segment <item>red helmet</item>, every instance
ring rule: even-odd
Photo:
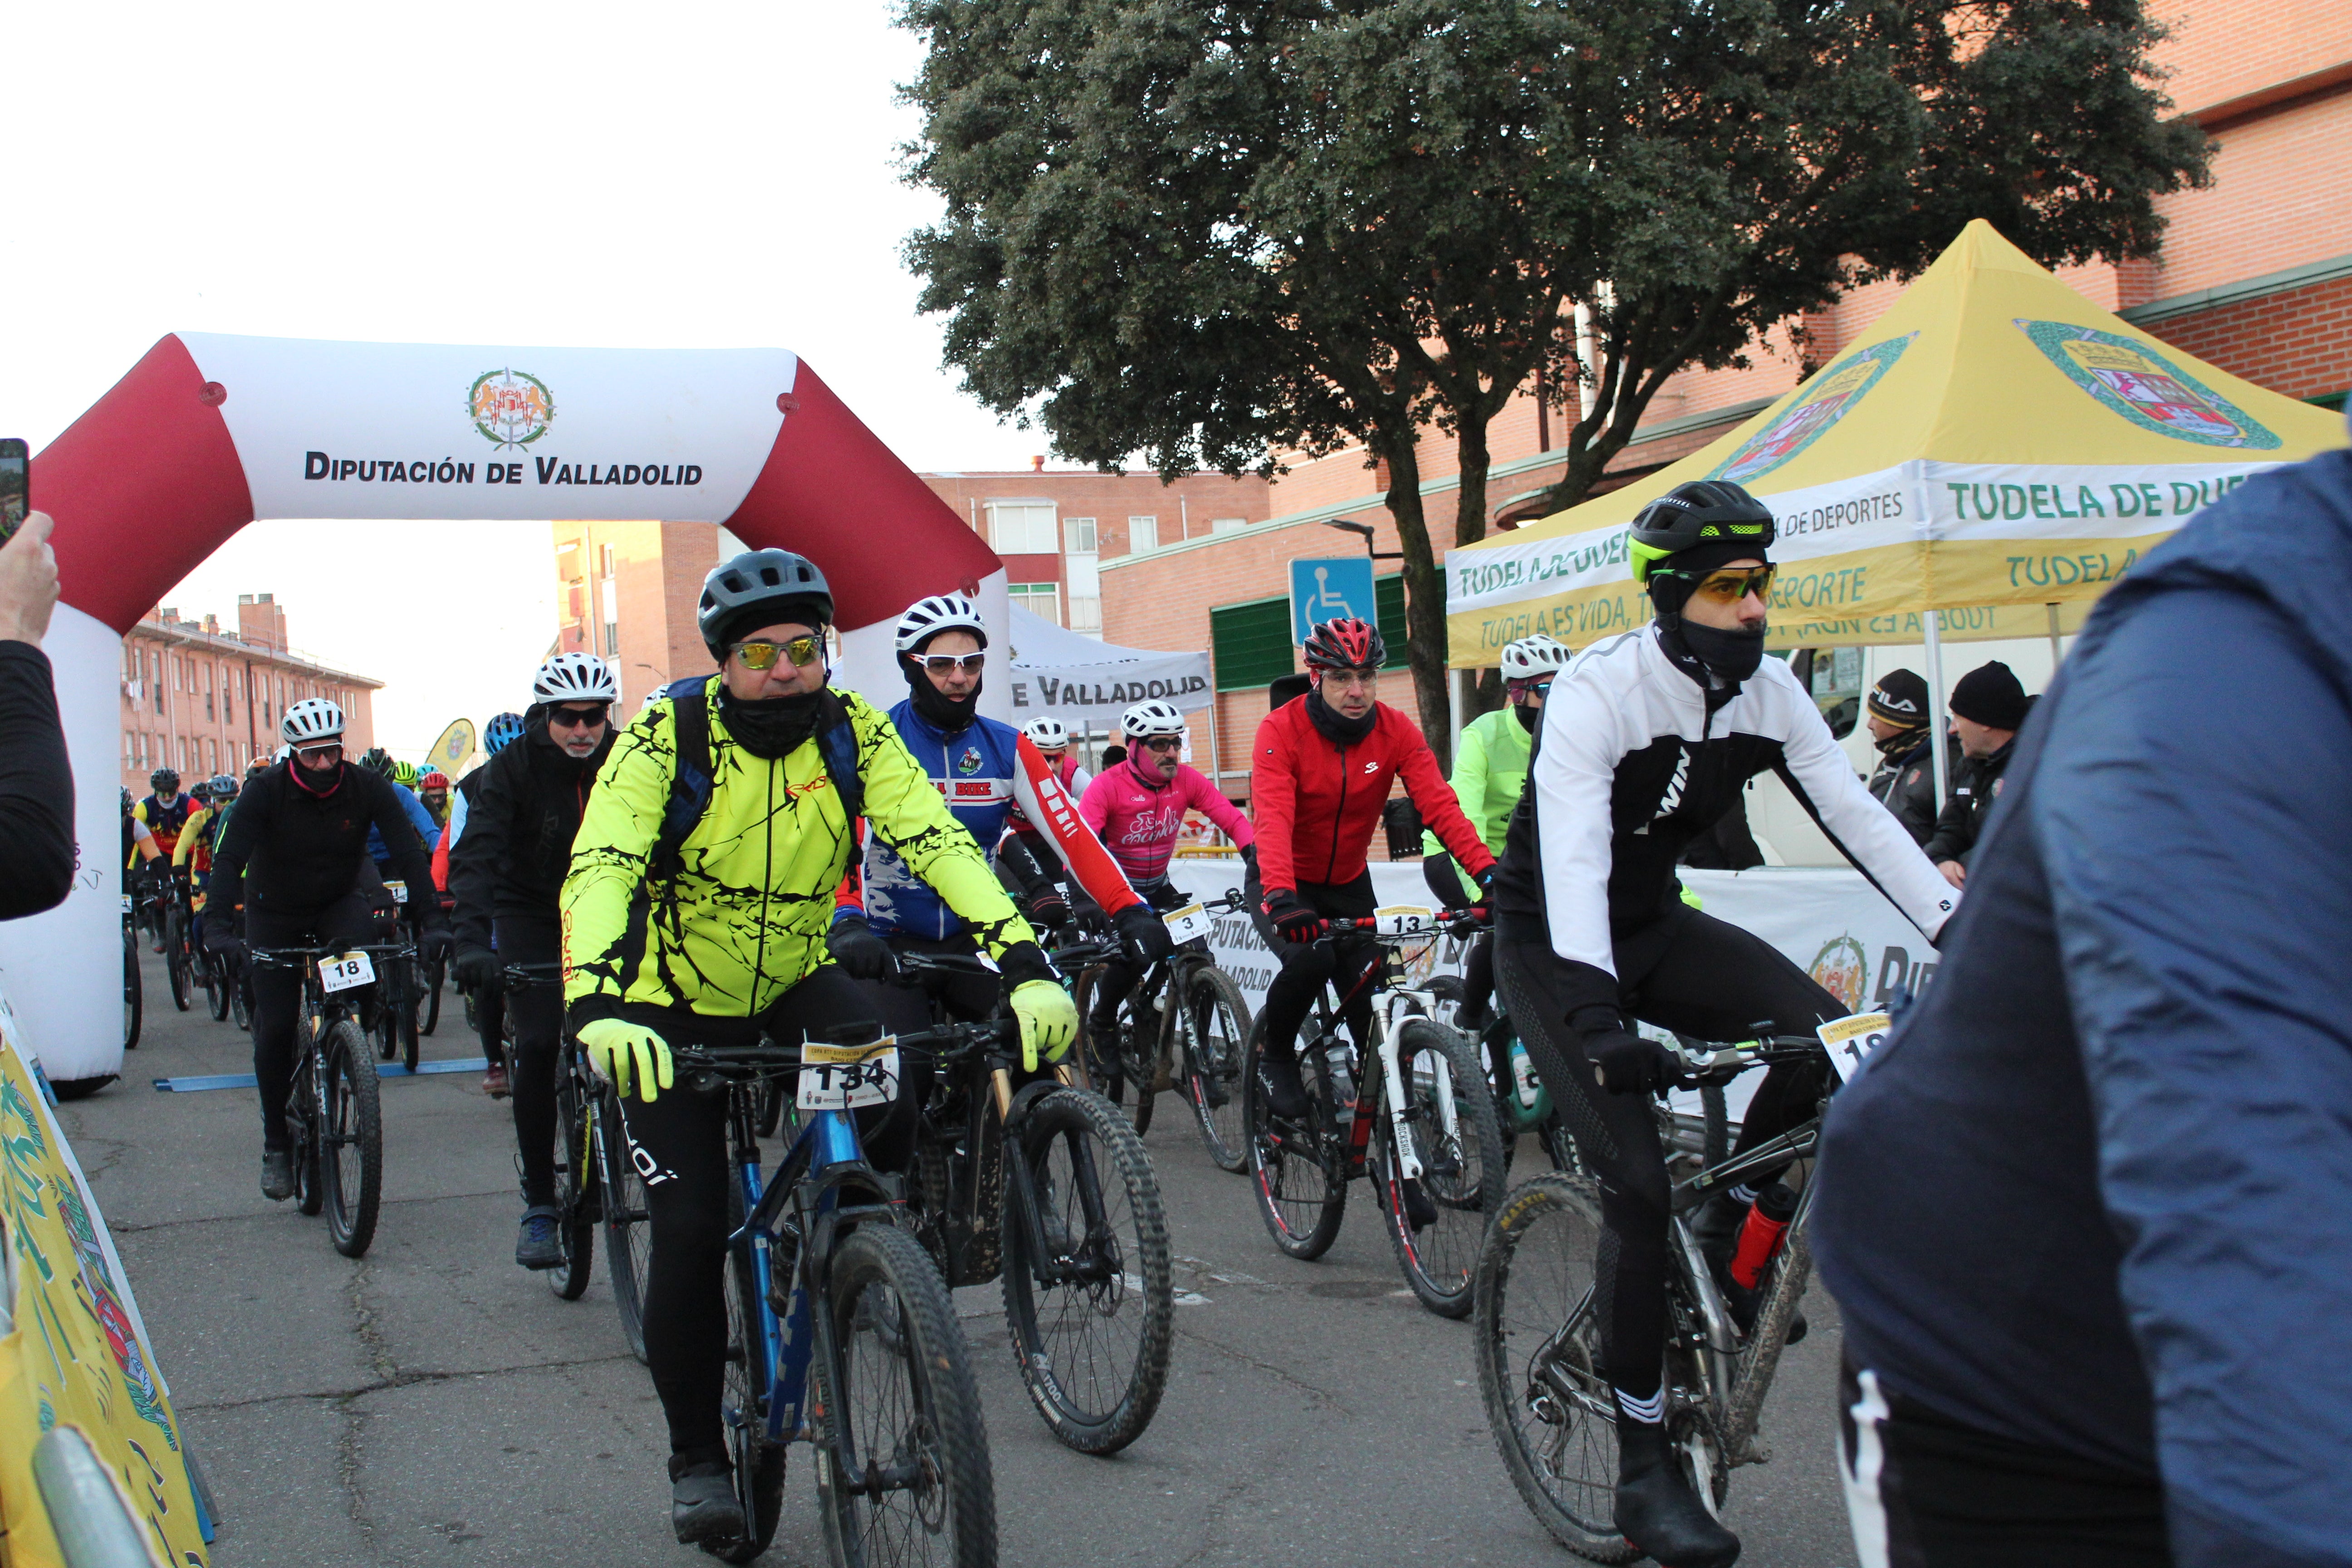
[[[1314,626],[1304,646],[1305,661],[1310,668],[1350,668],[1377,669],[1386,663],[1385,643],[1377,626],[1359,618],[1346,616]]]
[[[450,787],[449,779],[438,770],[431,770],[420,776],[416,786],[420,789],[440,788],[445,790]]]

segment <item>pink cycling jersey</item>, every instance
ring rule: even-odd
[[[1156,787],[1144,780],[1131,763],[1120,763],[1104,771],[1089,784],[1079,805],[1081,817],[1109,851],[1134,886],[1164,879],[1187,808],[1201,810],[1240,847],[1251,845],[1255,837],[1246,816],[1219,792],[1204,774],[1189,766],[1180,766],[1174,778]]]

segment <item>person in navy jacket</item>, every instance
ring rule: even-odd
[[[2315,1568],[2352,1563],[2352,976],[2343,958],[2352,918],[2352,454],[2340,450],[2251,479],[2136,565],[2102,602],[2024,730],[1970,864],[1967,899],[1944,933],[1935,984],[1831,1106],[1813,1230],[1825,1279],[1843,1308],[1846,1363],[1841,1420],[1849,1504],[1864,1563],[2179,1564],[2180,1568]]]

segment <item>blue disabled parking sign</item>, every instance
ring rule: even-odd
[[[1363,556],[1323,559],[1297,559],[1290,562],[1290,597],[1293,647],[1304,644],[1313,626],[1334,618],[1353,617],[1377,625],[1377,613],[1372,561]]]

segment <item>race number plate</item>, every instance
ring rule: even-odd
[[[893,1101],[898,1094],[899,1056],[892,1036],[866,1045],[839,1046],[810,1042],[803,1044],[795,1104],[803,1110],[843,1110]]]
[[[1434,910],[1425,906],[1383,906],[1374,911],[1375,929],[1378,934],[1398,936],[1421,934],[1431,930],[1434,921]]]
[[[1208,936],[1213,927],[1213,920],[1201,902],[1195,901],[1179,909],[1166,912],[1161,916],[1172,940],[1180,944],[1192,940]]]
[[[407,886],[404,880],[397,879],[386,879],[383,884],[391,893],[395,904],[405,904],[409,898]]]
[[[372,984],[375,978],[370,956],[363,952],[352,952],[330,959],[320,960],[319,966],[322,990],[331,994]]]
[[[1850,1016],[1819,1026],[1816,1032],[1843,1080],[1851,1080],[1869,1056],[1884,1044],[1891,1029],[1890,1016],[1885,1010]]]
[[[132,895],[126,894],[121,896],[122,911],[127,915],[134,911],[134,899]]]

